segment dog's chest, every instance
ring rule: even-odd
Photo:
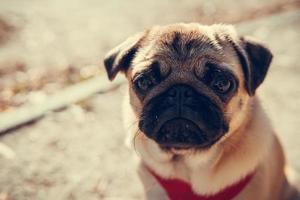
[[[196,194],[193,190],[191,186],[188,182],[178,179],[169,179],[163,178],[157,174],[148,167],[144,165],[144,170],[148,171],[147,172],[160,187],[164,192],[166,197],[170,200],[181,200],[185,199],[190,200],[231,200],[238,196],[242,190],[246,187],[253,177],[255,173],[251,173],[235,183],[216,193],[211,195],[202,195]]]

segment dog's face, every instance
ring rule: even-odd
[[[109,52],[105,60],[105,64],[108,75],[111,81],[120,70],[126,74],[129,84],[130,103],[138,121],[138,127],[141,132],[154,141],[163,149],[207,149],[219,141],[226,135],[231,134],[241,126],[246,120],[246,113],[250,106],[249,99],[253,96],[256,89],[263,81],[268,69],[272,56],[269,50],[261,44],[248,39],[238,37],[232,27],[223,25],[204,26],[197,24],[178,24],[162,27],[155,27],[145,32],[136,35]]]

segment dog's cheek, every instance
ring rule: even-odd
[[[135,93],[132,87],[130,85],[129,87],[129,99],[130,105],[134,112],[137,118],[138,118],[138,120],[141,115],[142,110],[143,106],[142,103]]]
[[[247,121],[246,119],[247,117],[247,112],[248,100],[249,98],[247,94],[243,91],[238,91],[236,95],[233,97],[232,98],[228,104],[227,104],[225,112],[226,114],[226,118],[228,121],[229,125],[229,129],[228,133],[230,134],[231,133],[238,129],[243,123]]]

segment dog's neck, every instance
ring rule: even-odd
[[[180,179],[190,184],[194,192],[204,195],[207,194],[214,194],[228,186],[238,181],[243,177],[252,172],[259,164],[269,150],[272,143],[272,129],[269,121],[259,103],[256,99],[253,99],[252,117],[241,133],[229,134],[229,137],[221,142],[213,146],[207,151],[192,152],[181,155],[177,155],[161,150],[156,143],[146,137],[142,134],[138,134],[135,138],[135,148],[140,155],[143,162],[152,169],[155,173],[164,178],[175,178]],[[243,134],[242,139],[240,140],[235,140],[233,136],[237,134]]]

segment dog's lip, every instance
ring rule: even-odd
[[[221,135],[220,137],[216,138],[213,140],[212,141],[199,144],[195,144],[179,143],[161,143],[157,143],[160,147],[162,149],[168,151],[183,151],[193,149],[197,149],[201,150],[208,149],[212,146],[216,144],[222,137]]]
[[[168,149],[174,148],[175,149],[187,149],[192,148],[197,146],[192,144],[178,143],[175,144],[163,143],[158,144],[163,148]]]
[[[169,150],[181,150],[206,148],[210,146],[211,145],[210,141],[207,141],[204,136],[209,135],[209,134],[200,129],[200,127],[193,121],[187,118],[177,117],[175,118],[170,119],[166,121],[165,120],[165,124],[172,121],[177,120],[181,120],[188,121],[198,128],[198,130],[193,134],[199,135],[196,137],[200,137],[202,134],[202,139],[200,138],[197,140],[193,142],[174,142],[162,141],[157,137],[153,138],[158,144],[162,149]],[[164,123],[160,128],[158,133],[160,132],[163,127]]]
[[[159,145],[162,149],[169,150],[173,149],[177,150],[181,150],[194,149],[206,148],[212,145],[210,143],[196,144],[180,143],[159,143]]]

